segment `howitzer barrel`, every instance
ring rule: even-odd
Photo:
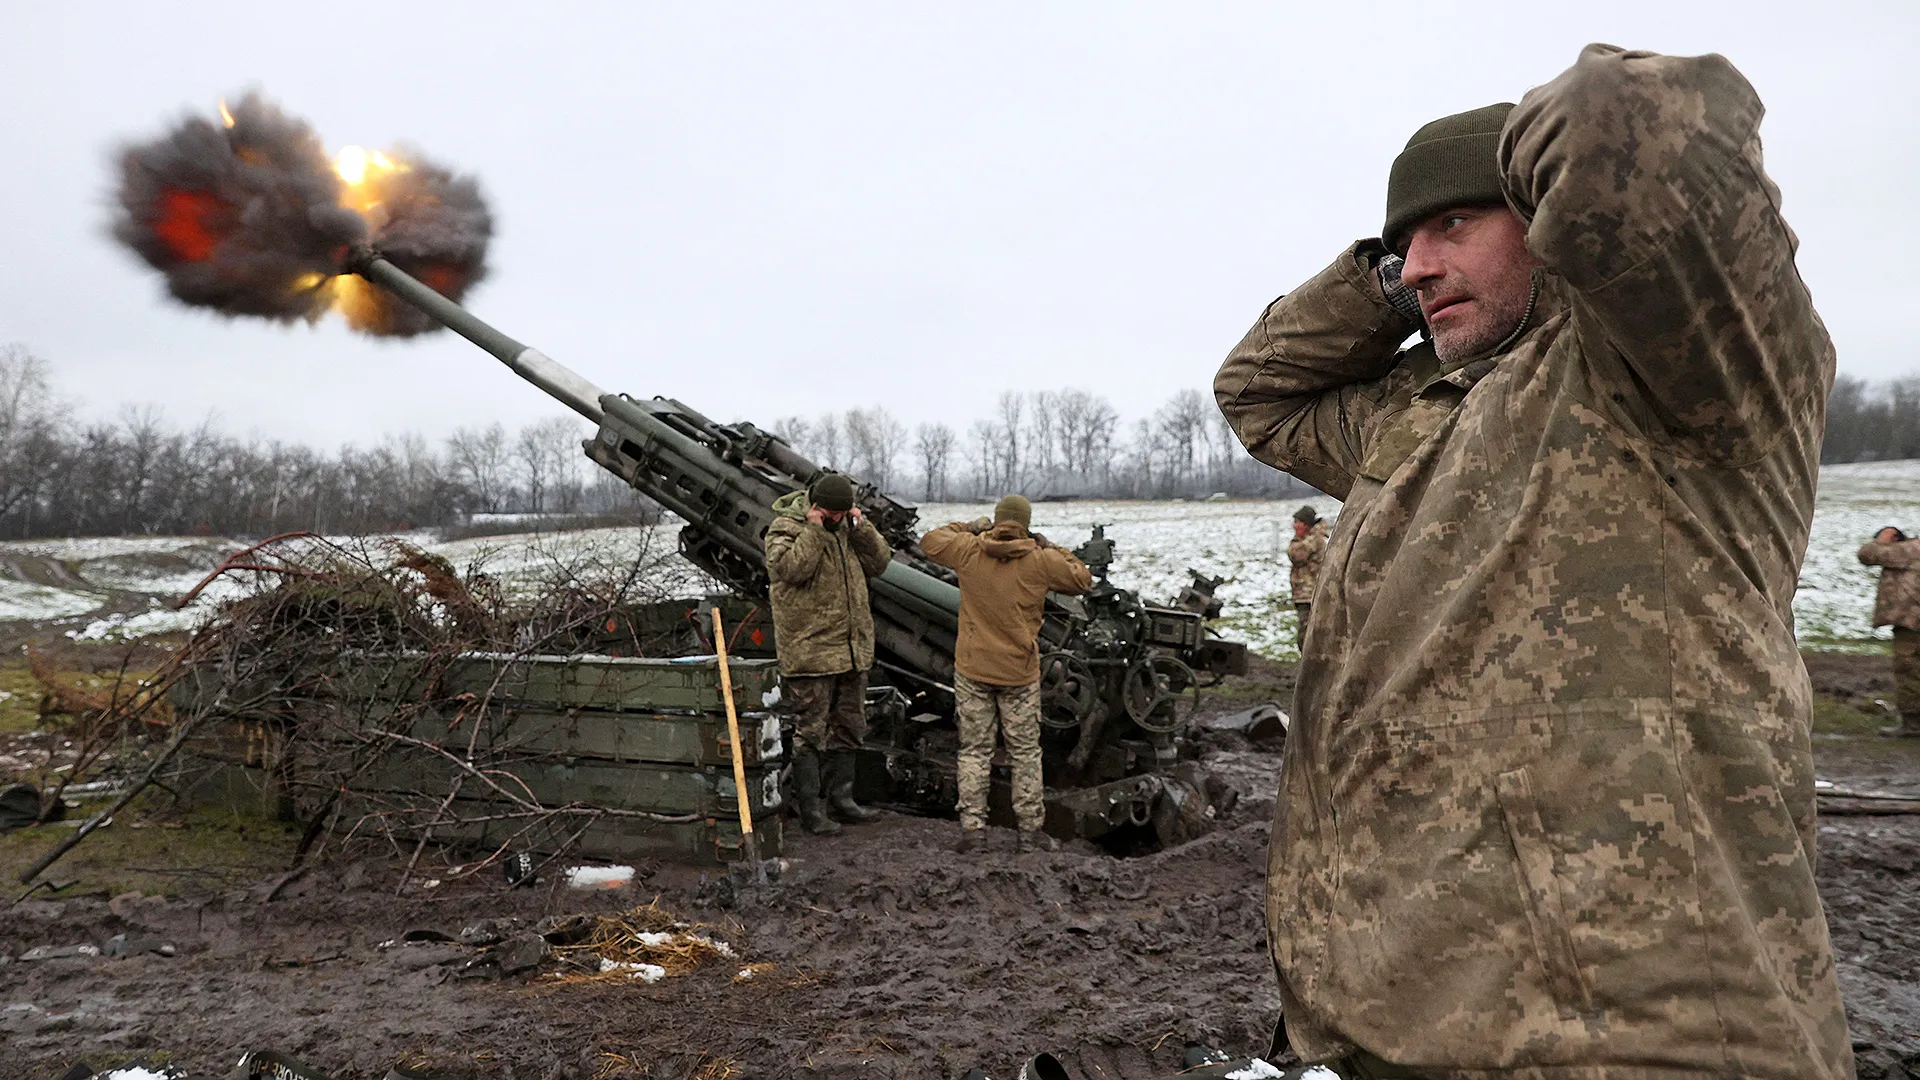
[[[600,401],[605,391],[544,354],[509,337],[375,253],[366,251],[356,259],[354,269],[360,276],[388,290],[498,358],[514,372],[597,425],[604,419]]]
[[[671,400],[645,401],[607,393],[583,377],[499,331],[369,249],[355,253],[354,271],[491,353],[519,375],[601,427],[585,447],[589,458],[689,522],[682,536],[682,552],[697,565],[735,589],[765,595],[763,538],[777,497],[806,484],[820,470],[783,443],[747,425],[726,428]],[[897,558],[872,585],[873,594],[907,625],[888,628],[881,635],[896,653],[944,678],[950,663],[950,642],[929,652],[923,640],[929,629],[950,639],[957,626],[959,594],[953,585]],[[913,511],[875,493],[867,507],[898,519],[894,544],[912,543]]]

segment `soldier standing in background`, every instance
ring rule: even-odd
[[[1873,615],[1873,626],[1891,625],[1893,634],[1891,659],[1899,724],[1882,730],[1885,735],[1920,738],[1920,539],[1911,539],[1899,529],[1891,526],[1881,529],[1873,540],[1858,551],[1860,563],[1881,567]]]
[[[847,476],[830,473],[815,481],[810,490],[792,492],[773,503],[776,516],[765,537],[765,561],[770,581],[769,596],[785,696],[796,716],[793,784],[803,826],[814,835],[840,831],[823,806],[822,787],[834,815],[852,824],[869,820],[879,815],[853,801],[854,753],[866,735],[864,704],[867,674],[874,658],[874,628],[866,581],[883,573],[891,558],[891,548],[854,503],[854,486]]]
[[[962,827],[961,854],[977,850],[983,843],[996,731],[1003,735],[1012,763],[1012,792],[1020,853],[1057,846],[1042,830],[1045,812],[1040,741],[1039,632],[1048,591],[1078,595],[1091,587],[1091,572],[1075,555],[1030,532],[1031,506],[1023,496],[1009,495],[998,501],[992,519],[945,525],[924,535],[920,547],[927,557],[958,572],[961,597],[954,683],[960,742],[957,761],[958,807]]]
[[[1296,642],[1303,643],[1316,581],[1320,573],[1324,552],[1328,543],[1328,531],[1325,521],[1320,519],[1312,506],[1303,504],[1293,515],[1293,538],[1289,543],[1291,597],[1297,614]]]
[[[1267,917],[1284,1016],[1278,1039],[1348,1077],[1853,1077],[1851,1045],[1813,866],[1815,836],[1810,684],[1794,637],[1790,607],[1808,538],[1834,351],[1794,263],[1796,243],[1762,163],[1758,94],[1724,57],[1670,57],[1597,45],[1522,101],[1449,116],[1418,129],[1390,168],[1384,229],[1269,306],[1217,374],[1218,404],[1252,455],[1344,501],[1301,662],[1270,851]],[[1432,338],[1403,352],[1399,346],[1424,326]]]

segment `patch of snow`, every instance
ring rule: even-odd
[[[565,875],[569,886],[576,888],[612,888],[630,884],[636,870],[631,866],[577,866],[566,868]]]
[[[1261,1058],[1252,1058],[1245,1067],[1227,1072],[1225,1076],[1226,1080],[1271,1080],[1285,1076],[1281,1070]],[[1313,1076],[1311,1071],[1304,1076]]]
[[[35,583],[0,578],[0,621],[43,621],[76,617],[98,609],[106,601],[103,597],[82,592],[59,589]]]
[[[67,632],[66,637],[76,641],[123,641],[152,635],[193,630],[210,614],[210,610],[197,605],[184,609],[159,609],[131,616],[117,613],[94,621],[84,628]]]
[[[609,959],[602,958],[599,969],[602,973],[625,972],[631,977],[651,983],[656,982],[665,977],[667,973],[665,968],[657,965],[640,962],[620,962]]]

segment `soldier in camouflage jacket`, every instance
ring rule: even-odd
[[[1389,184],[1389,227],[1268,308],[1218,372],[1219,405],[1254,456],[1346,501],[1313,602],[1277,808],[1269,871],[1269,935],[1280,983],[1285,1035],[1300,1054],[1355,1076],[1615,1078],[1852,1076],[1851,1049],[1812,865],[1815,839],[1809,683],[1794,640],[1789,606],[1808,536],[1833,349],[1793,263],[1796,243],[1761,165],[1758,96],[1723,57],[1674,58],[1591,45],[1568,71],[1511,106],[1450,118],[1416,134]],[[1505,228],[1514,236],[1509,266],[1455,275],[1446,260]],[[1425,160],[1432,199],[1410,203],[1400,164]],[[1400,351],[1425,316],[1434,338]]]
[[[1881,529],[1874,540],[1861,548],[1857,556],[1862,564],[1881,567],[1873,616],[1874,626],[1892,626],[1891,648],[1896,707],[1900,718],[1899,724],[1886,730],[1885,734],[1920,738],[1920,540],[1908,538],[1900,529],[1889,527]]]

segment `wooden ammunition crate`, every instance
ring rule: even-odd
[[[335,745],[381,731],[400,736],[351,785],[370,804],[391,805],[397,795],[445,796],[465,769],[435,748],[464,759],[470,745],[495,782],[544,807],[590,806],[684,820],[665,821],[609,816],[592,823],[579,838],[579,850],[590,857],[627,858],[654,856],[723,861],[738,854],[740,834],[728,728],[716,659],[464,654],[450,659],[411,655],[367,657],[332,682],[325,693],[283,703],[269,715],[212,716],[188,749],[215,774],[242,768],[271,801],[275,784],[295,787]],[[779,719],[767,711],[778,678],[775,661],[746,659],[730,663],[752,810],[763,853],[778,854],[782,744]],[[230,693],[223,699],[212,671],[182,680],[173,693],[182,715],[253,695]],[[514,836],[525,819],[435,829],[436,838],[496,844]],[[487,817],[489,787],[469,774],[460,787],[458,802]],[[199,785],[204,792],[232,792],[231,782]]]

